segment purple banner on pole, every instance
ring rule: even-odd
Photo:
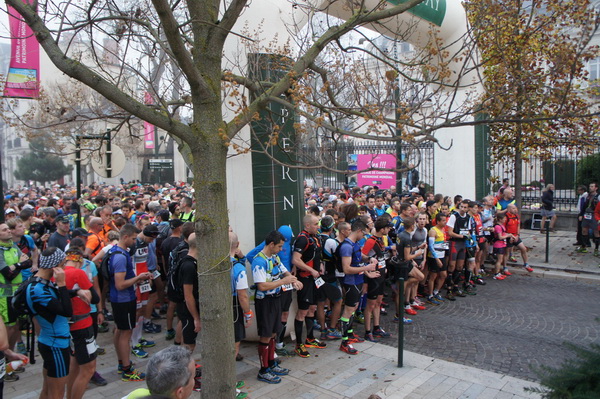
[[[392,186],[396,186],[396,172],[390,171],[373,170],[371,171],[359,173],[357,177],[357,184],[360,186],[367,185],[372,186],[376,185],[381,189],[388,189]],[[357,159],[357,170],[363,170],[371,168],[394,169],[396,168],[396,159],[395,155],[385,154],[358,154]]]
[[[7,6],[9,15],[9,21],[11,37],[11,58],[4,91],[4,97],[31,98],[39,98],[39,80],[40,76],[39,45],[30,27],[25,23],[20,15],[14,8]],[[23,1],[28,4],[28,0]]]

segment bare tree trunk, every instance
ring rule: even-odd
[[[190,146],[194,179],[193,185],[196,199],[195,227],[197,240],[200,301],[199,308],[202,326],[200,334],[200,352],[202,357],[203,377],[202,398],[233,398],[235,394],[235,371],[233,320],[228,231],[229,227],[226,186],[226,160],[227,150],[221,137],[213,132],[218,130],[222,122],[220,101],[194,108],[203,110],[195,114],[197,123],[193,124],[194,134],[199,140]]]

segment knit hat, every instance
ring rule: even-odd
[[[39,257],[39,268],[46,269],[51,269],[57,266],[64,260],[66,256],[64,252],[60,249],[54,247],[56,249],[51,255],[44,255],[45,252],[52,248],[51,247],[42,252],[42,253]]]

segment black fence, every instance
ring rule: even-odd
[[[576,211],[578,197],[576,186],[578,163],[585,155],[579,154],[574,154],[572,150],[564,149],[558,149],[549,160],[533,159],[529,162],[523,162],[522,185],[522,199],[523,207],[535,209],[541,207],[541,197],[543,188],[550,184],[555,185],[554,200],[555,208],[559,211]],[[495,194],[500,186],[503,178],[509,178],[510,184],[514,186],[514,171],[512,165],[496,164],[491,171],[495,182],[492,186],[492,193]]]
[[[341,189],[343,184],[356,185],[356,173],[352,171],[353,159],[352,155],[370,154],[374,155],[385,154],[396,155],[399,149],[403,165],[413,165],[418,171],[420,180],[433,190],[434,174],[434,152],[433,143],[425,143],[417,146],[408,144],[397,146],[395,142],[379,141],[363,142],[341,141],[323,143],[319,145],[310,144],[302,145],[298,153],[300,162],[306,165],[326,165],[322,168],[310,169],[303,169],[300,174],[305,183],[314,187],[330,187],[334,189]],[[396,176],[397,182],[401,182],[401,188],[405,189],[406,172]],[[396,183],[397,188],[400,183]]]

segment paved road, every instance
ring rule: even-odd
[[[594,320],[600,316],[600,286],[582,282],[514,275],[503,281],[488,281],[487,285],[479,288],[477,296],[463,298],[436,307],[432,306],[413,317],[415,323],[405,327],[405,349],[429,356],[529,380],[540,380],[531,368],[541,365],[558,366],[573,354],[562,345],[564,341],[579,344],[600,343],[600,321]],[[397,325],[392,322],[393,311],[381,322],[392,334],[397,332]],[[391,338],[382,341],[397,348],[396,334]]]

